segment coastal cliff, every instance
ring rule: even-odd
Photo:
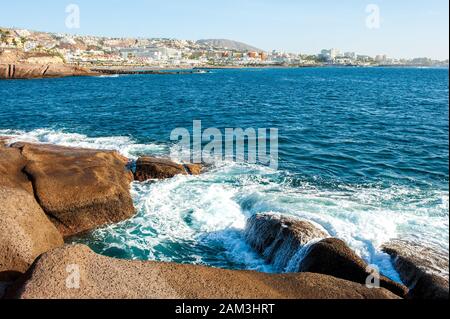
[[[44,52],[25,52],[22,50],[17,50],[10,49],[6,50],[0,50],[0,79],[27,79],[50,78],[77,76],[87,76],[96,75],[97,73],[85,68],[73,65],[66,64],[63,58],[57,55]]]
[[[77,76],[92,76],[98,74],[85,68],[63,64],[32,64],[17,63],[13,64],[0,64],[0,79],[27,79],[50,78],[66,77]]]

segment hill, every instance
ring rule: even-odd
[[[229,50],[240,51],[253,51],[262,52],[264,51],[260,49],[244,43],[231,40],[223,39],[204,39],[202,40],[198,40],[196,43],[199,45]]]

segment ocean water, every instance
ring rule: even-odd
[[[165,156],[176,146],[169,138],[172,130],[178,127],[192,129],[192,120],[201,120],[203,127],[279,128],[279,170],[261,165],[218,161],[204,174],[198,177],[182,176],[156,183],[132,183],[131,188],[138,214],[130,220],[98,230],[73,240],[87,244],[97,252],[119,258],[168,261],[198,264],[234,269],[250,269],[271,272],[289,271],[268,265],[245,243],[243,232],[247,218],[257,213],[275,213],[296,216],[312,221],[325,229],[332,235],[343,239],[368,262],[379,266],[383,273],[398,281],[388,257],[380,251],[380,246],[392,238],[406,238],[426,243],[448,253],[449,239],[449,132],[448,69],[342,68],[313,68],[309,69],[273,69],[219,70],[204,74],[180,75],[154,75],[56,79],[21,81],[0,81],[0,135],[9,135],[12,139],[92,148],[115,149],[132,159],[145,154]]]

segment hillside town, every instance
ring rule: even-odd
[[[420,58],[408,60],[391,58],[383,54],[373,57],[352,52],[343,52],[338,49],[325,49],[315,55],[275,51],[267,52],[239,42],[224,40],[202,40],[196,41],[161,38],[146,39],[142,38],[114,38],[91,36],[81,36],[55,33],[37,32],[23,29],[5,28],[0,28],[0,63],[6,63],[19,57],[27,56],[27,62],[45,57],[50,61],[61,62],[74,65],[89,67],[122,67],[126,66],[135,67],[170,68],[225,67],[279,66],[292,67],[325,66],[329,65],[348,66],[448,66],[448,61],[437,61],[426,58]]]

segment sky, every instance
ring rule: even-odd
[[[161,37],[193,40],[214,38],[234,40],[244,42],[264,50],[277,50],[295,53],[315,54],[326,48],[338,48],[344,52],[354,52],[371,55],[385,54],[396,58],[429,57],[435,59],[449,59],[449,0],[247,0],[68,0],[3,0],[0,9],[0,26],[25,28],[40,31],[58,32],[85,35],[94,35],[116,37]],[[66,7],[71,4],[76,4],[80,11],[79,28],[67,28],[66,23],[67,18]]]

